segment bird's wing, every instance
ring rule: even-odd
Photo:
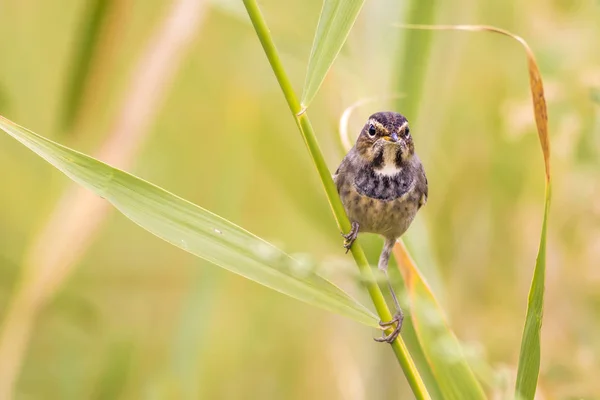
[[[423,167],[422,164],[419,164],[419,173],[420,175],[418,181],[418,190],[420,190],[422,194],[421,198],[419,202],[419,207],[421,207],[426,204],[426,203],[428,199],[428,181]]]
[[[348,178],[348,173],[352,173],[350,152],[349,154],[345,156],[336,171],[332,176],[338,190],[344,181]]]

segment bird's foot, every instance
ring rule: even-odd
[[[352,245],[356,239],[358,235],[359,231],[359,224],[356,222],[352,222],[351,225],[351,229],[349,233],[347,234],[341,233],[344,238],[344,245],[343,245],[346,250],[346,254],[349,251]]]
[[[392,343],[399,335],[401,330],[404,317],[403,313],[399,308],[390,322],[386,322],[380,321],[379,323],[380,327],[384,330],[393,327],[393,331],[387,336],[384,331],[381,338],[374,338],[375,341],[380,342]]]

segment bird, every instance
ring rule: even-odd
[[[408,122],[404,116],[396,112],[386,111],[372,114],[363,127],[354,145],[343,159],[333,177],[338,193],[351,224],[350,233],[342,234],[347,254],[360,232],[379,234],[385,239],[378,263],[378,268],[385,275],[396,309],[395,313],[391,321],[378,323],[384,329],[394,327],[392,333],[374,339],[379,342],[393,343],[400,333],[404,316],[390,281],[387,270],[391,251],[398,238],[406,232],[420,208],[426,204],[428,197],[428,183],[424,168],[416,153]]]

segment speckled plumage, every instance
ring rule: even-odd
[[[424,169],[419,158],[414,151],[414,145],[406,119],[400,114],[393,112],[379,112],[371,116],[361,131],[355,145],[342,161],[334,176],[338,192],[353,227],[352,231],[345,236],[347,240],[345,245],[348,249],[356,238],[358,231],[380,234],[386,239],[378,264],[379,269],[386,273],[390,254],[395,242],[409,227],[419,209],[426,203],[428,195],[428,184]],[[398,312],[394,320],[381,326],[389,326],[394,322],[399,322],[393,333],[381,339],[391,343],[399,333],[403,316],[392,289]]]
[[[395,240],[405,232],[414,218],[419,208],[427,201],[427,184],[423,169],[417,156],[413,156],[412,160],[403,164],[402,168],[398,174],[393,176],[377,175],[371,164],[362,160],[356,151],[350,151],[342,163],[334,178],[343,203],[350,220],[358,223],[362,232],[368,232],[380,234],[386,238]]]

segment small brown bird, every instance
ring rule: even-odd
[[[337,189],[352,226],[351,232],[344,235],[345,241],[344,246],[348,251],[360,232],[376,233],[384,237],[385,241],[377,267],[385,274],[396,308],[396,313],[390,322],[379,322],[382,327],[386,328],[396,324],[392,333],[375,341],[392,343],[400,333],[403,319],[403,314],[392,286],[387,272],[389,257],[396,240],[406,231],[420,208],[426,203],[428,194],[428,184],[424,169],[414,150],[414,146],[406,117],[394,112],[377,112],[370,117],[359,135],[355,145],[342,161],[334,176]]]

